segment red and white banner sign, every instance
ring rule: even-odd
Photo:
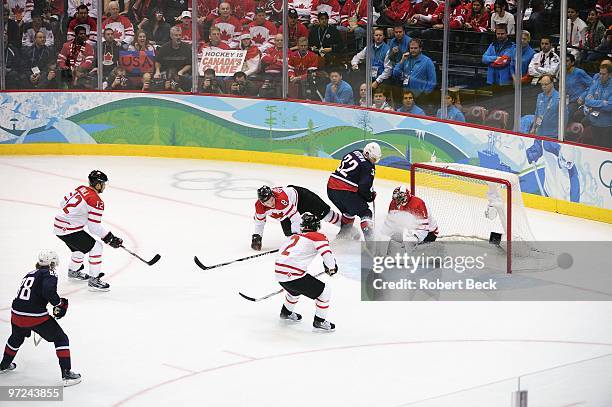
[[[202,58],[199,65],[199,72],[200,76],[203,76],[205,70],[211,68],[215,70],[216,76],[224,77],[225,76],[233,76],[234,73],[241,71],[247,51],[245,50],[224,50],[216,48],[204,48],[202,51]]]

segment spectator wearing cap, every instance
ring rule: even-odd
[[[308,48],[308,40],[305,36],[298,39],[298,50],[291,52],[288,58],[288,74],[290,85],[289,92],[289,96],[294,98],[299,97],[305,98],[306,94],[306,90],[305,87],[309,85],[308,80],[314,79],[314,75],[318,68],[318,56]]]
[[[98,19],[97,6],[97,1],[93,0],[67,0],[67,12],[68,16],[73,17],[78,10],[78,6],[83,5],[87,6],[90,18]]]
[[[74,20],[73,18],[68,25],[67,38],[69,42],[75,38],[74,30],[76,26],[81,26],[85,28],[88,38],[88,43],[93,46],[96,46],[97,42],[97,25],[96,20],[89,15],[88,7],[85,5],[79,5],[77,9]]]
[[[167,21],[173,26],[176,22],[176,21],[183,11],[186,11],[188,7],[187,1],[183,0],[165,0],[161,1],[158,1],[158,4],[163,7],[164,15]]]
[[[38,31],[43,32],[45,35],[46,41],[45,45],[51,48],[54,44],[54,38],[51,25],[47,22],[43,22],[42,16],[40,10],[34,9],[31,13],[31,22],[25,23],[23,27],[22,44],[23,47],[30,47],[34,45],[35,36]]]
[[[262,8],[257,8],[255,11],[255,18],[248,26],[248,31],[250,34],[253,44],[258,47],[259,51],[263,53],[269,48],[274,46],[273,41],[274,37],[277,33],[276,25],[266,19],[266,11]]]
[[[365,45],[365,41],[367,22],[367,3],[362,0],[346,0],[340,14],[340,23],[337,27],[340,32],[353,33],[357,49],[362,49]]]
[[[328,16],[327,12],[319,12],[317,17],[318,25],[312,27],[309,32],[308,41],[312,51],[319,55],[325,62],[325,64],[329,64],[333,62],[333,59],[343,48],[338,30],[335,27],[328,24]]]
[[[342,74],[337,70],[331,70],[329,75],[330,83],[326,87],[324,100],[325,102],[352,105],[354,104],[354,97],[353,90],[349,84],[342,80]]]
[[[299,21],[306,26],[310,26],[311,12],[313,0],[289,0],[289,9],[295,9],[299,17]]]
[[[298,12],[294,9],[288,9],[288,21],[287,25],[288,29],[288,33],[289,49],[292,51],[296,51],[298,48],[297,44],[298,38],[303,37],[308,37],[308,31],[306,27],[299,21]],[[280,25],[278,32],[283,34],[283,25]]]
[[[340,13],[341,9],[340,5],[337,0],[313,0],[312,3],[310,17],[310,23],[314,25],[320,24],[318,20],[320,16],[321,12],[325,12],[328,18],[327,24],[335,26],[340,22]]]
[[[246,30],[240,37],[240,49],[247,51],[241,71],[247,75],[247,76],[251,76],[258,73],[260,69],[261,57],[262,54],[257,46],[252,43],[251,34]]]
[[[376,22],[377,25],[393,26],[404,25],[412,15],[412,3],[408,0],[393,0],[387,5],[384,1],[380,12],[380,16]]]
[[[509,40],[506,27],[499,24],[495,30],[496,40],[490,44],[482,58],[482,62],[488,66],[487,73],[487,84],[504,86],[512,84],[512,77],[510,69],[511,59],[515,52],[515,47],[513,42]]]
[[[192,44],[192,17],[190,11],[184,11],[180,16],[180,22],[175,25],[181,29],[182,36],[181,40],[187,44]],[[201,41],[200,31],[196,29],[197,35],[197,42],[200,43]]]
[[[530,41],[531,37],[529,31],[523,30],[521,37],[521,51],[522,55],[521,60],[521,82],[529,81],[528,72],[529,65],[535,53],[533,49],[530,45]],[[510,67],[510,71],[514,81],[515,69],[515,53],[513,53],[511,62]]]
[[[134,39],[134,28],[130,20],[126,17],[119,14],[120,9],[118,1],[111,1],[108,6],[108,8],[110,15],[102,22],[102,29],[111,28],[114,32],[115,41],[121,44],[122,48],[127,49]]]
[[[140,29],[145,31],[151,43],[157,47],[158,47],[166,43],[170,40],[170,24],[166,22],[162,8],[155,8],[152,14],[153,16],[151,21],[147,18],[143,19],[139,26]]]
[[[612,80],[610,77],[612,73],[612,65],[600,63],[599,77],[594,80],[586,94],[585,103],[585,112],[592,127],[592,132],[594,139],[596,145],[612,149]]]
[[[372,88],[375,89],[391,76],[391,73],[393,68],[390,62],[386,57],[390,49],[384,40],[384,29],[375,27],[373,35],[374,42],[370,48],[371,63],[372,69],[371,74],[372,84]],[[358,70],[360,64],[366,59],[367,48],[364,48],[354,56],[351,61],[352,70]]]
[[[219,28],[221,32],[221,40],[225,43],[232,49],[237,49],[239,46],[239,37],[242,31],[242,25],[240,21],[231,14],[231,8],[230,4],[226,2],[219,3],[219,16],[213,21],[213,25]]]

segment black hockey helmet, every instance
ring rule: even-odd
[[[306,212],[301,215],[302,222],[301,220],[301,229],[303,232],[308,231],[318,231],[320,228],[320,221],[316,216],[309,212]]]
[[[92,170],[94,171],[91,171],[88,177],[90,185],[90,186],[94,186],[98,183],[104,183],[108,182],[108,177],[102,171],[96,170]]]
[[[272,191],[270,187],[266,185],[261,186],[257,191],[257,196],[259,201],[264,202],[265,202],[273,196],[273,195]]]

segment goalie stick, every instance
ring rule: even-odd
[[[270,251],[249,256],[237,259],[222,263],[211,266],[206,266],[199,260],[197,256],[194,256],[194,261],[198,267],[204,270],[207,270],[220,267],[231,264],[237,262],[246,260],[262,256],[278,252],[279,250],[280,249],[276,249]]]
[[[274,292],[258,298],[254,298],[246,295],[239,291],[239,295],[241,296],[247,300],[254,302],[258,302],[266,299],[281,293],[285,290],[284,289],[280,289],[280,290]],[[324,271],[314,275],[314,277],[318,277],[325,273],[325,271]]]
[[[159,254],[155,254],[155,255],[152,259],[148,261],[144,259],[137,254],[133,252],[121,245],[120,247],[126,251],[133,256],[137,258],[148,265],[151,266],[153,265],[160,260],[161,256]]]

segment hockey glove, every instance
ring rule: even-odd
[[[64,316],[66,315],[68,307],[68,300],[65,298],[60,298],[60,303],[57,305],[53,307],[53,315],[56,319],[60,319]]]
[[[114,248],[118,248],[122,245],[123,241],[121,238],[114,236],[111,232],[107,232],[109,233],[101,240],[105,243],[109,245]]]
[[[328,268],[324,263],[324,270],[327,275],[332,276],[337,273],[338,269],[337,263],[332,269]]]
[[[258,234],[254,234],[253,233],[252,238],[251,248],[254,250],[260,251],[262,247],[262,236]]]

